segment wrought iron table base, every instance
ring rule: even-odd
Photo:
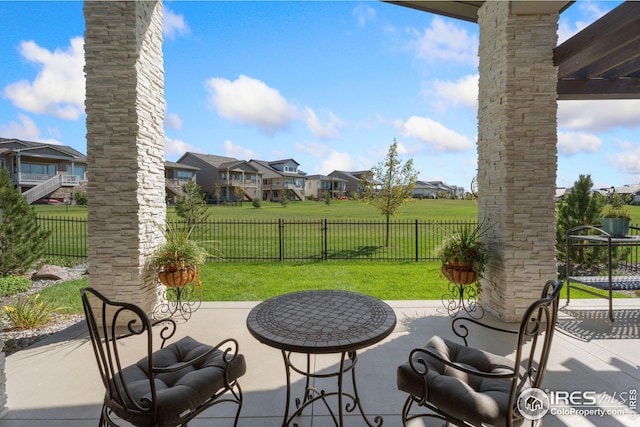
[[[449,293],[444,295],[442,300],[444,305],[447,310],[450,317],[455,317],[462,311],[466,312],[471,317],[477,319],[483,318],[484,310],[477,300],[477,290],[471,285],[458,284],[450,282],[448,286]]]
[[[192,283],[187,285],[178,287],[166,287],[162,295],[164,302],[160,304],[154,309],[153,316],[155,318],[173,317],[177,313],[185,320],[189,320],[190,316],[201,306],[201,299],[195,294],[195,285]]]
[[[316,402],[321,401],[328,410],[336,427],[344,427],[344,412],[351,413],[357,408],[366,424],[371,427],[380,427],[383,423],[383,416],[375,416],[373,424],[368,418],[363,409],[359,396],[356,379],[355,368],[358,359],[356,351],[342,352],[340,358],[340,365],[337,371],[321,374],[311,372],[311,354],[306,354],[307,365],[305,371],[297,367],[291,361],[291,353],[283,350],[282,354],[286,371],[286,402],[283,423],[283,427],[290,426],[296,416],[301,415],[304,409]],[[291,370],[305,377],[305,384],[304,397],[295,399],[296,410],[289,416],[291,397]],[[327,392],[323,389],[318,389],[310,385],[311,378],[330,378],[337,377],[338,381],[338,391]],[[353,389],[353,394],[344,391],[344,375],[347,371],[351,373],[351,377]],[[326,398],[336,396],[338,400],[338,412],[337,416]],[[299,427],[294,421],[293,426]]]

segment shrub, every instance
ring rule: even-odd
[[[74,198],[77,205],[86,206],[88,202],[87,194],[84,192],[77,192],[79,193],[75,193]]]
[[[28,204],[26,200],[14,186],[7,169],[1,169],[0,174],[0,209],[2,209],[2,221],[0,225],[0,240],[2,244],[2,251],[0,255],[0,275],[9,275],[22,274],[33,266],[37,260],[43,256],[46,242],[50,232],[39,227],[36,221],[36,215],[33,207]]]
[[[253,207],[258,208],[260,208],[262,205],[262,200],[259,198],[257,197],[253,199],[252,203]]]
[[[22,276],[7,276],[3,277],[0,277],[0,297],[5,297],[14,295],[29,290],[31,286],[31,280],[26,277]]]
[[[2,311],[8,319],[12,327],[22,329],[29,329],[46,324],[51,320],[51,315],[62,308],[57,307],[51,307],[48,302],[39,301],[39,294],[34,295],[23,298],[19,298],[17,302],[12,305],[5,306]]]

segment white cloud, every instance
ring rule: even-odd
[[[69,48],[65,51],[57,49],[53,52],[39,46],[34,41],[23,41],[20,45],[20,53],[28,61],[37,64],[41,69],[33,82],[23,80],[6,86],[3,92],[5,97],[11,100],[14,105],[26,111],[38,114],[45,114],[68,120],[76,120],[84,111],[85,85],[84,70],[84,57],[83,38],[78,37],[71,39]]]
[[[255,152],[249,149],[233,144],[233,142],[227,139],[224,143],[224,148],[225,156],[232,157],[236,158],[240,160],[244,160],[248,161],[259,157]]]
[[[322,144],[307,141],[304,143],[295,144],[298,151],[306,153],[321,161],[320,164],[315,166],[314,173],[326,175],[335,170],[356,170],[355,163],[348,152],[341,152]]]
[[[620,148],[628,148],[625,151],[615,154],[609,161],[614,168],[621,170],[630,175],[640,175],[640,147],[629,142],[625,141],[626,142],[619,142]]]
[[[584,101],[581,100],[577,101],[562,101],[558,102],[558,126],[562,128],[592,132],[605,132],[617,127],[625,127],[636,128],[640,126],[640,100],[606,100]]]
[[[23,114],[18,113],[18,118],[21,122],[12,121],[7,124],[0,124],[0,137],[11,138],[57,145],[62,145],[62,143],[56,139],[52,138],[42,138],[40,129],[31,118]],[[51,133],[55,134],[59,134],[58,129],[50,129]]]
[[[416,39],[412,44],[418,58],[433,62],[439,63],[443,61],[463,63],[475,66],[479,63],[477,55],[479,41],[476,35],[470,34],[463,28],[452,21],[447,21],[437,16],[432,19],[431,27],[425,29],[422,33],[418,30],[411,30],[412,35]]]
[[[426,145],[430,147],[432,151],[440,152],[443,151],[464,151],[474,148],[474,142],[465,136],[458,133],[429,118],[424,117],[412,116],[405,123],[400,120],[396,121],[396,128],[406,136],[416,138],[423,144],[418,147],[404,149],[408,152],[415,152],[421,149],[422,145]]]
[[[289,127],[291,122],[298,117],[299,113],[296,107],[288,102],[277,90],[268,86],[263,82],[241,74],[235,81],[219,78],[211,78],[207,80],[206,86],[210,93],[210,101],[220,115],[227,119],[241,124],[255,126],[259,128],[265,133],[270,136]]]
[[[566,19],[561,16],[558,29],[558,44],[562,43],[607,13],[612,8],[602,9],[602,2],[583,1],[579,3],[580,11],[584,14],[584,19],[579,19],[574,22],[570,22],[568,18]]]
[[[172,139],[165,136],[165,159],[177,158],[181,156],[187,152],[197,152],[198,150],[196,147],[178,139]]]
[[[353,11],[353,15],[355,16],[360,27],[365,27],[368,22],[374,20],[376,15],[376,11],[367,5],[363,4],[359,4],[359,5],[355,7]]]
[[[183,122],[179,115],[175,113],[166,113],[164,123],[164,125],[167,129],[182,130],[183,126]]]
[[[165,5],[163,12],[163,27],[162,29],[164,37],[171,39],[175,39],[177,35],[183,36],[189,34],[190,30],[189,26],[184,22],[184,16],[180,14],[176,14]]]
[[[341,137],[339,129],[344,126],[344,122],[341,120],[331,112],[328,113],[328,119],[326,124],[322,124],[316,113],[309,107],[305,107],[304,119],[314,136],[321,139],[328,139]]]
[[[467,75],[455,81],[445,81],[435,80],[434,84],[436,100],[434,101],[434,105],[437,109],[445,111],[448,106],[457,107],[461,105],[469,108],[475,112],[478,105],[478,92],[479,74]]]
[[[562,154],[568,156],[583,152],[594,153],[598,152],[602,144],[602,139],[592,134],[576,132],[566,132],[558,131],[558,151]]]

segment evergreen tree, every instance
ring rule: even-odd
[[[46,240],[51,233],[47,230],[43,230],[38,226],[34,209],[28,204],[26,200],[14,186],[10,178],[8,170],[2,169],[0,173],[0,208],[1,212],[0,235],[0,275],[4,276],[16,274],[23,274],[35,264],[44,254]]]
[[[390,217],[396,214],[400,206],[412,200],[412,191],[415,186],[417,178],[417,172],[413,169],[413,159],[407,160],[403,165],[401,161],[398,157],[398,144],[395,139],[389,149],[384,161],[373,167],[370,174],[363,176],[360,183],[364,190],[363,194],[364,202],[372,205],[382,214],[386,216],[386,241],[385,246],[389,246],[390,230]]]
[[[206,220],[208,216],[206,203],[205,200],[205,194],[201,191],[201,187],[193,181],[190,181],[183,185],[183,190],[184,194],[179,196],[175,204],[176,214],[186,221],[188,229],[191,229],[200,223]]]
[[[566,259],[566,232],[572,228],[585,225],[597,225],[600,221],[602,209],[606,202],[605,198],[598,193],[592,192],[593,183],[591,179],[590,175],[579,175],[579,179],[574,184],[572,188],[565,196],[564,201],[560,202],[557,209],[557,248],[558,260],[563,263]],[[571,257],[571,262],[581,265],[587,269],[602,260],[602,251],[594,250],[587,251],[581,250],[573,250]]]

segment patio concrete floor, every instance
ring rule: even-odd
[[[544,426],[640,426],[640,410],[632,405],[629,398],[636,398],[640,385],[640,299],[615,300],[616,323],[607,321],[606,300],[573,300],[567,308],[561,300],[561,311],[543,388],[554,391],[579,392],[573,395],[573,403],[560,401],[552,409],[570,411],[588,409],[578,401],[583,392],[596,393],[599,408],[622,410],[622,415],[546,414],[542,421]],[[84,321],[7,357],[6,362],[8,411],[0,421],[0,427],[69,427],[97,425],[103,392]],[[245,320],[254,302],[204,303],[188,322],[179,322],[178,335],[189,335],[201,341],[213,344],[227,337],[236,337],[247,360],[247,373],[240,381],[244,394],[245,402],[238,425],[242,427],[270,427],[281,426],[285,395],[285,377],[281,353],[258,342],[246,331]],[[384,426],[401,426],[400,414],[406,395],[396,390],[396,367],[406,360],[410,349],[424,345],[433,334],[451,337],[450,320],[439,301],[389,301],[399,318],[395,331],[385,340],[358,353],[357,380],[365,412],[371,416],[380,415],[384,416]],[[231,407],[223,405],[209,409],[194,421],[189,426],[232,426]],[[323,407],[317,404],[304,412],[298,424],[302,427],[334,426]],[[511,354],[512,344],[497,340],[490,335],[478,336],[481,343],[470,343],[498,353]],[[317,371],[337,365],[337,357],[325,356],[315,358]],[[346,424],[353,427],[366,425],[359,416],[349,415]],[[294,393],[302,387],[302,379],[292,376]],[[424,425],[421,420],[411,426]],[[326,389],[334,387],[335,379]],[[431,421],[428,425],[442,425]],[[496,321],[490,315],[485,319]]]

